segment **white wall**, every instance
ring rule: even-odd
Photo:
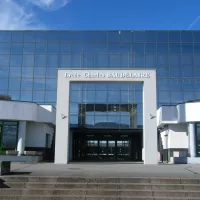
[[[192,103],[179,104],[176,106],[165,106],[161,107],[157,110],[157,114],[158,118],[157,121],[157,127],[161,127],[165,125],[172,124],[184,123],[193,122],[200,122],[200,102],[190,102]]]
[[[32,122],[28,122],[27,124],[26,141],[25,146],[28,147],[45,147],[46,145],[46,133],[50,134],[51,136],[51,141],[53,136],[54,131],[53,127],[49,126],[48,124]]]
[[[167,126],[169,127],[168,140],[168,148],[188,148],[188,143],[187,128],[187,124],[177,124],[173,125],[174,124]]]
[[[55,112],[55,108],[50,105],[47,105],[41,106],[35,103],[29,102],[12,101],[8,101],[0,100],[0,120],[6,120],[25,121],[30,121],[39,122],[50,123],[55,124],[56,113]]]

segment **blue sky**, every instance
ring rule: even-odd
[[[101,29],[105,30],[112,29],[118,30],[121,29],[142,30],[146,29],[150,30],[154,29],[158,29],[162,30],[167,29],[180,29],[184,30],[191,29],[200,29],[200,0],[0,0],[0,17],[2,21],[0,25],[0,29],[9,29],[13,30],[20,29],[68,29],[72,30],[87,29]]]

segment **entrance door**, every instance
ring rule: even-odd
[[[107,160],[107,140],[99,140],[99,160]]]
[[[117,143],[117,160],[120,161],[130,160],[132,159],[131,148],[131,140],[118,140]]]
[[[3,128],[2,130],[2,125],[0,125],[0,150],[2,150],[2,140],[3,132],[2,134],[3,130],[2,132]]]
[[[116,155],[115,141],[116,140],[109,140],[107,146],[107,157],[109,161],[115,161],[116,160],[115,153]]]

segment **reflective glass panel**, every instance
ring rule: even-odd
[[[157,34],[157,42],[163,43],[166,42],[167,44],[169,36],[168,34],[168,31],[158,31]]]
[[[181,31],[181,42],[183,42],[184,44],[184,42],[188,43],[192,43],[193,41],[193,32],[191,31]]]
[[[33,42],[34,44],[35,40],[35,32],[31,31],[25,31],[24,34],[24,42]]]
[[[0,42],[10,42],[11,38],[11,33],[8,31],[1,31],[0,34]]]
[[[32,95],[33,97],[32,91],[21,91],[20,100],[25,101],[32,101],[33,99]]]
[[[181,39],[180,35],[180,31],[170,31],[169,34],[169,42],[170,42],[174,43],[172,42],[177,43],[177,42],[180,43]]]

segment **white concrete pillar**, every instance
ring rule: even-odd
[[[189,146],[189,151],[190,157],[196,157],[196,143],[195,128],[195,124],[193,123],[189,123],[188,126],[188,130]]]
[[[19,122],[18,137],[18,141],[17,146],[18,156],[23,155],[24,153],[25,148],[25,144],[26,128],[26,121],[21,121]]]

